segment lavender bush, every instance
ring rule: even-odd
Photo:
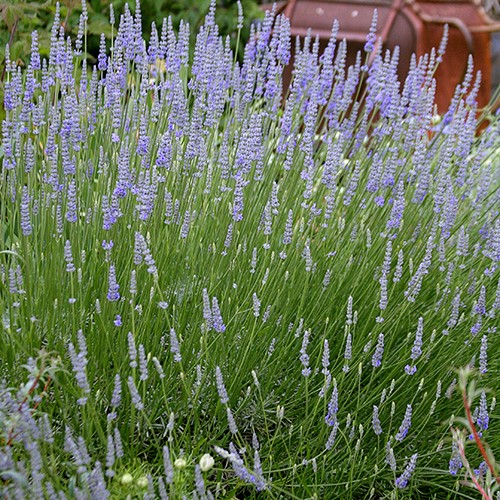
[[[284,99],[281,75],[291,56],[289,20],[270,12],[252,34],[241,65],[218,32],[212,5],[189,60],[189,27],[183,23],[176,34],[166,20],[160,33],[153,30],[148,47],[143,40],[140,9],[133,16],[128,8],[114,21],[111,48],[103,42],[97,65],[89,68],[84,58],[85,8],[77,41],[66,39],[56,12],[49,61],[39,59],[35,34],[30,62],[25,72],[8,60],[3,129],[0,214],[2,223],[1,274],[0,492],[5,498],[256,498],[424,498],[467,497],[469,490],[459,490],[457,453],[449,435],[450,418],[461,411],[454,366],[477,366],[493,393],[486,393],[472,415],[493,449],[498,449],[498,420],[494,411],[499,369],[497,324],[500,306],[499,121],[491,116],[488,128],[478,136],[476,96],[480,81],[471,64],[444,117],[434,115],[434,74],[446,46],[412,63],[404,85],[397,81],[398,52],[374,54],[375,23],[354,66],[346,68],[346,42],[337,40],[337,23],[324,54],[318,58],[318,41],[308,37],[297,47],[293,83]]]

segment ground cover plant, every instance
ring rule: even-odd
[[[27,71],[8,61],[5,91],[1,173],[0,490],[5,498],[402,498],[476,498],[477,492],[459,485],[464,474],[462,440],[453,441],[450,429],[465,412],[456,367],[476,368],[480,393],[466,402],[474,427],[495,451],[499,449],[498,419],[495,407],[499,368],[497,323],[500,306],[499,121],[492,115],[483,134],[477,134],[476,94],[480,80],[471,65],[444,117],[434,115],[434,73],[446,46],[412,63],[406,82],[397,81],[398,52],[384,54],[376,44],[375,21],[354,67],[345,68],[346,44],[336,40],[337,23],[325,53],[318,58],[318,41],[309,37],[297,47],[294,78],[286,98],[282,99],[281,74],[290,57],[289,20],[269,12],[248,40],[242,65],[237,62],[227,40],[219,37],[212,7],[194,42],[189,40],[189,26],[152,32],[149,46],[143,40],[140,11],[117,13],[110,50],[104,44],[94,68],[83,59],[84,29],[74,42],[66,38],[56,13],[49,60],[39,58],[36,34]],[[474,469],[474,480],[488,490],[491,473],[476,447],[467,447],[467,470]],[[189,59],[189,43],[195,43],[194,57]]]

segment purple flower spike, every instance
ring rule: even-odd
[[[219,307],[218,302],[216,297],[213,297],[212,302],[212,309],[213,327],[215,331],[219,333],[223,333],[226,330]]]
[[[384,334],[379,334],[375,352],[372,357],[372,366],[375,367],[380,367],[382,362],[382,358],[384,350]]]
[[[108,288],[107,299],[111,302],[120,300],[119,286],[116,280],[116,274],[114,265],[110,265],[110,268],[108,278]]]
[[[408,403],[406,410],[404,418],[402,423],[395,437],[396,440],[401,442],[406,436],[411,426],[412,410],[412,406]]]
[[[416,452],[411,458],[401,476],[397,477],[395,483],[396,487],[400,489],[405,489],[408,484],[415,469],[418,456]]]
[[[366,41],[364,48],[365,52],[369,53],[374,51],[377,38],[375,34],[378,18],[378,12],[376,8],[373,13],[373,16],[369,32],[367,36]]]

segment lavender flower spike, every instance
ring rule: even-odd
[[[128,386],[129,388],[132,401],[133,404],[137,410],[141,411],[144,409],[144,405],[142,401],[141,397],[134,382],[133,376],[129,376],[128,379]]]
[[[226,329],[226,327],[224,324],[220,310],[217,298],[213,296],[212,303],[212,313],[213,327],[215,331],[219,333],[223,333]]]
[[[395,484],[397,488],[402,489],[406,488],[407,485],[411,478],[416,466],[416,462],[418,457],[418,453],[414,453],[406,466],[404,471],[400,477],[396,478]]]
[[[180,347],[176,332],[175,332],[174,328],[170,328],[170,350],[171,352],[174,356],[174,361],[178,363],[182,361],[182,355],[181,357]]]
[[[382,334],[379,334],[376,347],[375,352],[372,357],[372,366],[375,367],[380,367],[382,362],[382,358],[384,350],[384,334],[380,333]]]
[[[218,365],[215,372],[217,389],[221,403],[223,404],[227,404],[229,402],[229,398],[227,392],[223,379],[222,373],[220,368]]]
[[[412,406],[408,403],[406,410],[404,418],[402,423],[395,437],[396,440],[401,442],[406,436],[411,426],[412,410]]]
[[[330,426],[334,426],[337,420],[338,404],[338,390],[336,380],[334,380],[334,387],[332,393],[331,398],[328,405],[328,411],[325,420],[326,424]]]
[[[373,430],[376,435],[380,435],[383,431],[380,422],[379,414],[379,410],[377,406],[374,405],[373,407],[372,424]]]
[[[116,280],[116,273],[114,265],[110,265],[109,273],[108,278],[108,290],[107,297],[110,302],[116,301],[120,300],[119,286]]]
[[[418,325],[413,347],[412,346],[411,357],[412,361],[414,362],[421,356],[422,352],[422,347],[423,325],[423,319],[421,316],[418,321]],[[409,375],[413,375],[417,371],[417,367],[413,364],[411,365],[406,365],[405,372]]]
[[[365,52],[369,53],[374,51],[377,38],[375,34],[378,18],[378,13],[377,9],[374,9],[373,16],[369,32],[367,36],[366,41],[364,48]]]

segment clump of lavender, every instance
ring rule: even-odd
[[[65,13],[57,6],[47,58],[40,55],[38,34],[33,34],[31,61],[22,69],[6,49],[2,132],[0,202],[3,242],[0,252],[1,355],[0,408],[0,489],[7,498],[140,496],[152,498],[251,496],[261,491],[302,497],[331,495],[365,496],[368,479],[373,491],[391,491],[422,480],[436,498],[453,488],[459,458],[436,441],[461,405],[453,395],[453,367],[477,361],[481,374],[497,390],[495,353],[500,348],[496,322],[500,308],[499,120],[493,113],[479,134],[477,100],[480,84],[471,63],[447,110],[435,111],[436,71],[446,43],[430,54],[410,60],[407,77],[400,82],[399,51],[382,51],[376,12],[363,50],[353,59],[346,41],[337,40],[342,27],[335,21],[325,50],[310,32],[296,42],[293,60],[290,21],[273,10],[251,29],[241,62],[236,58],[229,39],[220,38],[213,1],[194,40],[185,21],[174,30],[174,19],[157,20],[144,36],[140,4],[117,15],[110,10],[111,38],[101,37],[96,62],[85,57],[89,13],[83,1],[76,40],[67,38]],[[480,432],[491,434],[492,448],[498,445],[494,404],[483,395],[473,419]],[[60,375],[33,362],[37,351],[65,366]],[[213,449],[217,451],[216,474],[195,464]],[[431,444],[417,456],[408,435],[410,427],[421,443]],[[451,474],[429,479],[417,470],[442,471],[449,464]],[[245,29],[241,9],[235,9],[239,33]],[[443,384],[447,397],[427,397]],[[24,380],[18,368],[27,358],[28,378]],[[284,72],[294,75],[288,89],[283,86]]]

